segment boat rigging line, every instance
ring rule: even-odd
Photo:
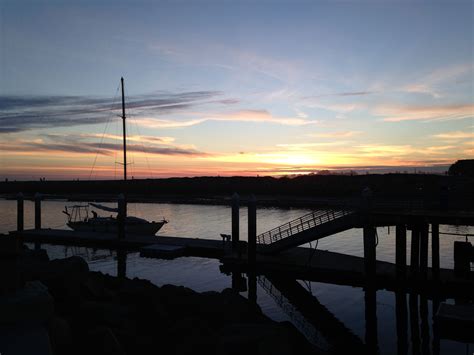
[[[107,129],[109,123],[111,118],[113,115],[113,111],[118,92],[119,91],[120,83],[117,87],[113,100],[111,110],[110,108],[111,113],[108,117],[106,123],[100,142],[93,162],[89,176],[89,180],[91,180],[92,174],[96,164],[98,156],[99,153],[102,148],[103,142]]]

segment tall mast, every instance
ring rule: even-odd
[[[124,164],[123,162],[124,170],[124,180],[127,180],[127,169],[126,148],[126,121],[125,108],[124,87],[124,81],[123,77],[121,77],[121,81],[122,101],[122,110],[123,130],[123,144]]]

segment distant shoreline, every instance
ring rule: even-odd
[[[362,190],[368,187],[375,199],[392,200],[409,200],[437,202],[447,198],[452,201],[474,201],[474,178],[462,176],[448,176],[421,174],[387,174],[383,175],[308,175],[291,178],[256,177],[209,177],[154,179],[120,181],[115,180],[79,181],[18,181],[0,182],[0,197],[13,200],[19,192],[23,193],[25,199],[32,199],[36,193],[42,194],[45,199],[63,199],[73,201],[114,201],[120,193],[126,193],[128,201],[147,203],[169,203],[215,205],[230,205],[232,194],[239,193],[242,205],[253,193],[257,198],[259,205],[279,207],[309,207],[329,205],[339,205],[360,199]]]

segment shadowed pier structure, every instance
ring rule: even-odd
[[[257,218],[256,200],[249,204],[249,231],[251,246],[239,239],[239,195],[234,195],[232,199],[232,242],[208,239],[157,236],[123,235],[48,229],[41,229],[41,199],[37,196],[35,202],[35,230],[23,230],[23,199],[21,194],[18,198],[18,230],[10,233],[20,237],[23,242],[84,246],[94,248],[140,251],[142,256],[162,258],[171,258],[183,256],[198,256],[222,259],[226,265],[252,269],[258,272],[277,272],[296,278],[319,281],[327,281],[356,286],[363,286],[372,278],[378,289],[383,288],[395,291],[397,284],[404,283],[404,287],[416,289],[420,286],[435,289],[446,295],[460,294],[472,298],[471,290],[473,282],[469,271],[444,270],[439,268],[439,224],[474,225],[474,210],[455,211],[451,210],[427,209],[413,204],[389,205],[366,201],[358,207],[333,209],[312,212],[255,237]],[[363,228],[364,257],[359,257],[301,247],[305,244],[353,228]],[[376,227],[396,225],[396,264],[376,261]],[[428,230],[430,224],[432,233],[432,268],[428,268]],[[411,265],[407,268],[406,242],[410,231],[412,247]],[[468,246],[463,246],[458,249],[469,258]],[[469,261],[463,256],[462,265],[469,265]]]
[[[361,339],[353,333],[322,304],[318,300],[315,296],[310,293],[300,284],[296,280],[289,278],[283,278],[278,275],[269,274],[264,276],[259,277],[259,283],[266,292],[272,296],[279,305],[283,307],[288,303],[292,305],[298,313],[294,312],[289,315],[293,317],[297,314],[304,319],[298,321],[308,323],[314,328],[313,332],[317,334],[315,342],[319,342],[324,344],[331,353],[366,353],[364,344]]]

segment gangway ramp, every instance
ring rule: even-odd
[[[305,244],[355,227],[358,219],[358,213],[352,210],[342,209],[337,210],[331,209],[332,210],[314,211],[257,236],[257,243],[260,245],[258,251],[263,254],[275,254],[285,250]]]

